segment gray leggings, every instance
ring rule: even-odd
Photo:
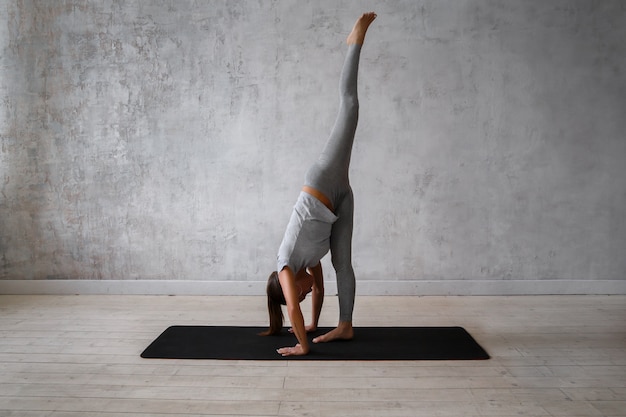
[[[348,176],[352,147],[357,126],[359,106],[357,92],[357,76],[361,45],[354,44],[349,46],[340,79],[340,106],[338,115],[328,140],[316,163],[306,172],[304,184],[318,190],[330,199],[338,220],[333,224],[330,239],[330,247],[332,264],[336,272],[340,313],[339,321],[352,321],[352,315],[354,306],[356,282],[351,258],[353,222],[354,199]]]

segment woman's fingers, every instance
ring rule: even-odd
[[[304,355],[306,354],[299,343],[295,346],[293,347],[284,347],[276,350],[278,351],[276,352],[283,356],[291,356]]]
[[[317,327],[312,325],[307,325],[305,328],[305,329],[307,333],[316,331],[317,329]],[[293,328],[289,328],[288,331],[288,332],[293,334]]]

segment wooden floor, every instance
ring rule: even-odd
[[[626,416],[626,296],[430,297],[358,297],[355,319],[357,325],[464,326],[493,357],[486,361],[333,362],[289,361],[200,361],[140,359],[139,353],[162,331],[172,324],[266,325],[265,300],[261,297],[110,296],[0,296],[0,417],[49,416],[53,417],[232,416],[499,416]],[[336,298],[327,298],[321,325],[333,325],[337,316]]]

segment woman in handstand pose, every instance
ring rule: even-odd
[[[314,343],[336,340],[348,340],[353,338],[352,316],[355,296],[355,278],[351,259],[354,201],[348,175],[352,147],[358,118],[357,76],[360,53],[368,27],[376,17],[376,13],[365,13],[357,21],[347,39],[348,49],[340,79],[340,110],[330,136],[317,162],[306,172],[304,185],[295,206],[278,252],[277,271],[270,275],[267,285],[268,309],[270,317],[270,327],[264,335],[279,334],[283,325],[283,315],[281,305],[286,305],[293,332],[299,342],[295,346],[278,349],[278,353],[284,356],[305,355],[309,352],[307,333],[316,330],[323,302],[324,293],[322,269],[320,259],[330,250],[332,264],[336,272],[340,311],[338,327],[314,339]],[[312,323],[306,326],[299,303],[312,292]]]

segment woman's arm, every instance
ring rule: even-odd
[[[324,299],[324,288],[323,273],[321,263],[318,263],[318,265],[309,269],[314,279],[312,291],[312,322],[307,328],[308,331],[313,331],[317,329],[318,324],[321,311]]]
[[[278,353],[284,356],[297,355],[306,355],[309,351],[309,346],[303,317],[299,302],[299,291],[295,284],[295,277],[290,268],[286,267],[279,272],[279,281],[281,285],[287,306],[287,310],[293,331],[299,343],[293,347],[284,347],[277,350]]]

